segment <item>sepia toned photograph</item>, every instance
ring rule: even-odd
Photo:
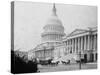
[[[80,5],[68,4],[53,3],[31,2],[18,1],[14,1],[12,2],[11,3],[11,73],[17,74],[22,73],[35,73],[52,72],[65,71],[84,70],[93,69],[97,69],[97,68],[98,62],[97,64],[98,58],[98,48],[97,50],[98,44],[98,33],[97,6]]]

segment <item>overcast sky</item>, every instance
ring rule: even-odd
[[[16,3],[15,1],[15,7],[14,14],[15,12],[14,19],[14,45],[15,49],[19,49],[19,48],[24,51],[25,51],[35,48],[36,46],[37,45],[41,43],[41,34],[43,31],[43,26],[45,26],[47,21],[51,15],[52,14],[52,10],[53,4],[47,3],[42,3],[26,2],[21,2],[17,1]],[[97,26],[97,7],[95,6],[89,6],[77,5],[61,4],[56,4],[57,13],[58,17],[62,22],[63,25],[65,29],[65,33],[67,34],[71,32],[77,28],[78,29],[87,29],[87,27],[93,27]]]

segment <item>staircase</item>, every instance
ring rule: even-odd
[[[66,61],[70,60],[70,63],[76,63],[76,60],[79,60],[79,56],[76,54],[68,54],[65,56],[63,56],[60,58],[57,59],[61,61]]]

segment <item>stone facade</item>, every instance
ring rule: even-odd
[[[79,56],[79,53],[81,53],[81,59],[83,59],[87,61],[88,62],[97,61],[97,28],[92,28],[90,29],[85,30],[79,29],[77,29],[63,39],[63,41],[62,41],[64,45],[63,47],[61,46],[55,48],[59,51],[59,48],[62,52],[63,50],[63,55],[61,56],[61,53],[60,55],[61,57],[66,56],[67,55],[68,56],[69,55],[70,57],[71,54],[75,56],[72,56],[72,58],[76,56]],[[59,53],[58,54],[56,57],[57,59],[57,56],[59,56]]]

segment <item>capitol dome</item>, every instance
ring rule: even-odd
[[[43,27],[44,31],[41,36],[42,36],[43,43],[44,42],[54,42],[61,41],[63,36],[65,35],[64,30],[64,28],[61,21],[58,17],[56,13],[56,9],[55,4],[53,5],[52,14],[47,21],[45,26]]]
[[[47,25],[51,24],[58,25],[62,25],[62,23],[58,18],[58,17],[54,15],[53,17],[53,15],[50,17],[49,18],[47,21]]]

